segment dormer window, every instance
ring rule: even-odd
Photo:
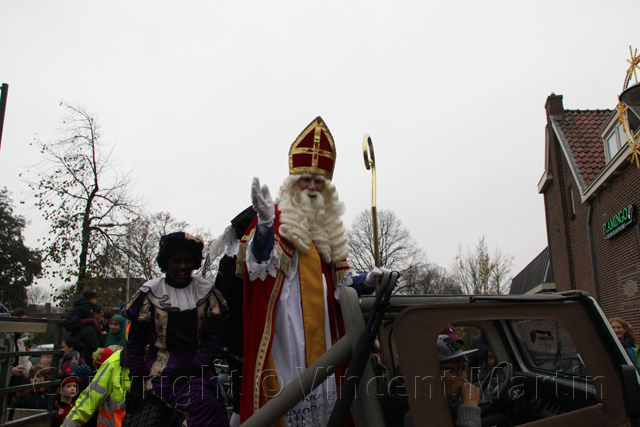
[[[609,131],[605,137],[607,154],[609,155],[607,160],[611,160],[615,155],[622,147],[625,142],[626,144],[626,137],[623,130],[621,126],[613,126]]]
[[[616,155],[627,143],[627,138],[623,128],[619,120],[619,115],[618,111],[614,111],[607,121],[603,129],[602,136],[603,139],[607,162],[611,161]],[[625,124],[628,130],[629,124],[625,117]]]

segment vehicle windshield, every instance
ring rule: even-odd
[[[509,322],[526,365],[531,370],[541,370],[575,376],[587,377],[588,373],[570,334],[563,325],[555,321],[546,319],[528,319],[526,320],[510,320]]]

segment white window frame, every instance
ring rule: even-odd
[[[611,115],[603,128],[601,135],[603,142],[606,161],[608,163],[615,158],[618,153],[623,149],[628,142],[625,133],[621,126],[618,126],[618,121],[619,113]],[[611,152],[610,146],[609,142],[611,138],[614,138],[615,152]],[[625,125],[630,132],[628,120],[625,117]]]

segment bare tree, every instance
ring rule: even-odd
[[[411,237],[409,232],[392,211],[382,210],[377,214],[378,220],[379,252],[381,266],[390,269],[402,272],[422,262],[423,254]],[[368,211],[364,210],[355,218],[351,229],[348,233],[349,265],[357,271],[370,271],[374,266],[374,249],[372,220]]]
[[[160,237],[174,231],[179,231],[186,227],[186,223],[177,221],[167,212],[152,214],[144,214],[124,227],[117,239],[117,245],[110,247],[111,251],[104,254],[110,266],[110,277],[121,277],[140,278],[146,281],[159,276],[160,272],[156,263]]]
[[[27,298],[27,305],[32,305],[39,306],[53,301],[53,296],[52,289],[47,287],[35,285],[31,285],[26,288]]]
[[[507,292],[506,283],[510,281],[509,274],[513,264],[513,256],[503,254],[497,247],[492,255],[490,253],[484,237],[482,235],[474,249],[467,249],[464,253],[462,247],[459,248],[459,252],[454,261],[452,269],[454,279],[461,287],[466,294],[500,294]]]
[[[117,245],[116,237],[122,224],[128,223],[137,214],[140,202],[130,197],[130,182],[128,174],[122,174],[116,169],[112,150],[103,143],[99,126],[94,116],[81,107],[60,103],[66,113],[58,139],[52,143],[34,142],[40,148],[44,158],[35,168],[36,178],[30,185],[35,194],[36,204],[49,224],[49,235],[44,242],[44,259],[49,275],[73,284],[65,294],[70,298],[79,293],[90,278],[103,276],[104,263],[100,255],[105,253],[107,247]]]
[[[425,263],[417,267],[412,271],[406,272],[401,278],[394,293],[401,295],[430,294],[460,294],[461,290],[446,269],[435,264]]]
[[[188,232],[202,239],[206,242],[213,240],[210,231],[200,228],[192,231],[187,222],[178,220],[167,211],[142,216],[128,225],[125,233],[120,235],[118,241],[118,253],[111,253],[109,257],[112,270],[111,277],[133,277],[148,280],[158,277],[162,274],[158,267],[156,260],[159,248],[160,237],[173,232],[182,231]]]
[[[378,216],[379,253],[381,266],[399,272],[401,276],[398,282],[395,292],[401,294],[434,293],[456,293],[457,289],[444,269],[428,262],[424,253],[418,246],[394,212],[387,210],[380,210]],[[370,271],[374,266],[374,253],[372,220],[368,211],[364,210],[355,219],[351,229],[348,233],[348,243],[349,249],[348,262],[353,269],[360,272]]]
[[[213,283],[216,277],[218,269],[219,259],[223,256],[219,256],[218,259],[211,263],[209,259],[208,249],[211,243],[215,240],[216,236],[213,235],[210,230],[203,228],[196,228],[192,234],[202,239],[205,243],[203,254],[204,258],[203,260],[202,267],[197,275],[206,279]]]

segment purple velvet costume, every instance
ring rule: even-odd
[[[127,305],[126,316],[131,322],[127,347],[130,377],[141,376],[145,378],[145,390],[153,393],[170,406],[176,409],[181,423],[186,418],[187,426],[229,426],[224,401],[218,387],[214,371],[214,359],[222,347],[222,329],[221,322],[227,315],[226,301],[210,282],[193,276],[191,283],[186,288],[173,288],[168,286],[164,278],[155,279],[145,283]],[[169,380],[169,376],[174,369],[189,362],[195,364],[199,371],[197,375],[175,386]]]

